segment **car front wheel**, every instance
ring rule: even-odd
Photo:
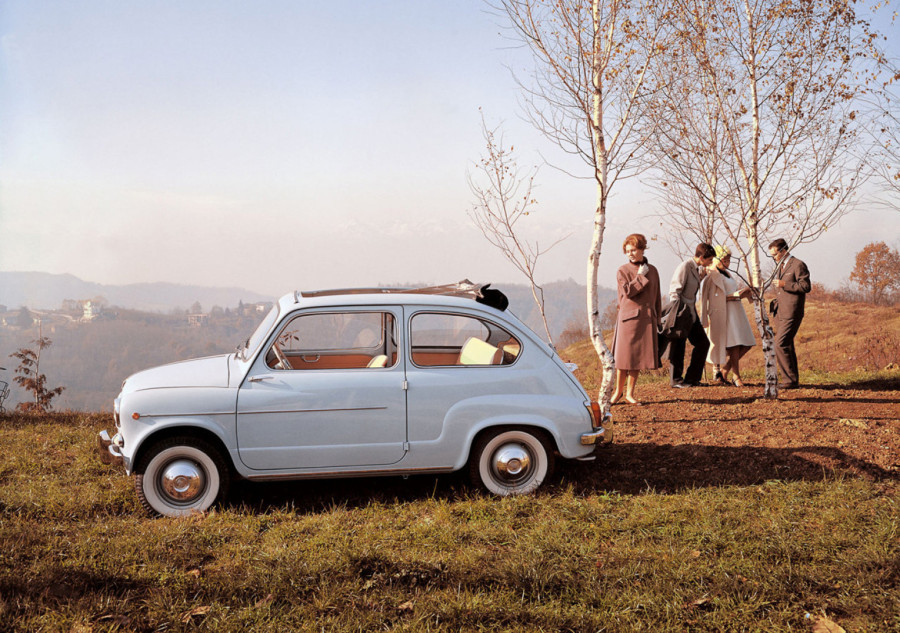
[[[187,437],[177,437],[159,442],[143,456],[137,466],[135,484],[138,497],[143,505],[152,513],[172,517],[176,517],[204,511],[226,495],[229,479],[229,471],[219,452],[203,440]]]
[[[503,496],[530,493],[537,489],[546,478],[551,474],[553,465],[553,455],[543,434],[535,431],[516,429],[507,429],[490,432],[479,438],[473,449],[473,455],[470,464],[470,475],[474,483],[482,485],[492,493]]]

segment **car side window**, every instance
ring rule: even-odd
[[[412,317],[410,325],[411,360],[418,366],[499,366],[512,364],[518,356],[521,348],[519,341],[508,331],[488,321],[465,315],[438,313],[418,313]]]
[[[386,312],[347,311],[343,312],[318,312],[303,314],[291,318],[281,330],[266,355],[266,364],[273,369],[307,370],[312,369],[371,369],[388,368],[397,364],[398,356],[395,316]]]

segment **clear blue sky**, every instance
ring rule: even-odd
[[[246,288],[275,295],[300,288],[459,280],[522,282],[515,270],[484,242],[465,214],[472,202],[464,175],[483,150],[478,107],[483,107],[490,123],[506,122],[507,138],[520,147],[523,166],[559,156],[519,118],[518,91],[508,67],[523,71],[530,59],[501,35],[500,21],[481,0],[310,1],[203,1],[177,2],[0,0],[0,270],[40,270],[108,284],[161,281]],[[546,256],[538,275],[545,281],[570,278],[584,284],[594,193],[590,181],[575,181],[545,166],[539,177],[538,213],[530,218],[532,232],[547,241],[572,232],[572,237]],[[867,242],[900,234],[900,213],[872,208],[844,221],[833,234],[803,249],[815,279],[835,287],[848,276],[855,252]],[[601,263],[601,284],[613,287],[623,237],[634,230],[656,235],[659,224],[644,214],[656,208],[649,190],[633,181],[615,198]],[[667,277],[678,259],[655,242],[648,255]]]

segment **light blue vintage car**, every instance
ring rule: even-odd
[[[359,289],[292,293],[281,298],[246,341],[231,354],[185,361],[142,371],[127,378],[115,403],[116,435],[100,432],[101,458],[135,474],[137,495],[149,511],[172,517],[206,510],[223,497],[232,478],[267,480],[451,472],[467,466],[474,481],[497,495],[528,493],[536,489],[551,472],[555,456],[591,460],[596,446],[612,440],[612,426],[554,350],[507,310],[505,296],[487,286],[462,283],[418,289]]]

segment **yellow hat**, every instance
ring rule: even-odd
[[[715,257],[720,260],[724,259],[727,256],[731,256],[731,251],[727,246],[721,245],[717,245],[714,247],[715,253]]]

